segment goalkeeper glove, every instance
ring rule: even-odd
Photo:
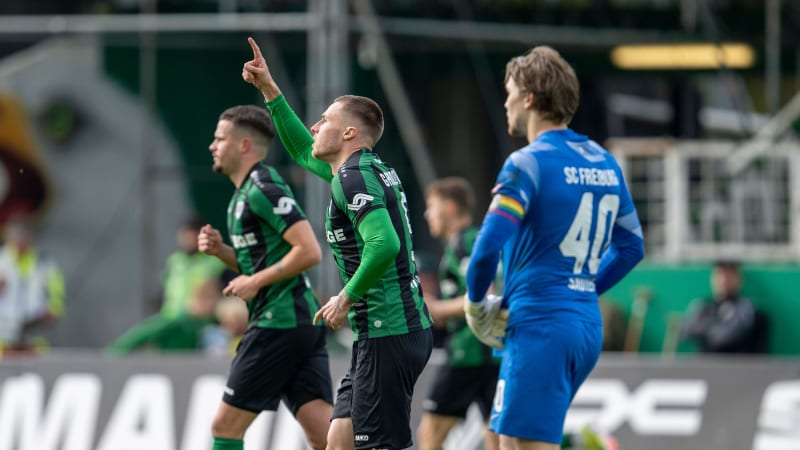
[[[493,348],[499,349],[503,349],[503,343],[502,339],[505,335],[505,330],[508,320],[508,309],[502,309],[502,297],[494,295],[489,295],[479,302],[472,302],[467,297],[464,305],[466,320],[468,325],[478,339],[485,344]]]

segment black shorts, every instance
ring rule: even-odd
[[[252,328],[248,329],[239,344],[233,361],[223,397],[225,403],[238,408],[257,413],[263,410],[276,411],[281,398],[294,415],[303,404],[318,398],[332,404],[332,388],[326,344],[325,329],[321,327],[306,326],[293,329],[274,329]]]
[[[430,357],[432,346],[432,336],[430,328],[408,334],[360,340],[354,343],[350,366],[338,389],[332,419],[351,417],[356,449],[404,449],[412,446],[410,422],[410,411],[414,385]]]
[[[430,392],[423,404],[425,411],[439,415],[465,418],[470,404],[476,403],[485,421],[489,420],[499,372],[499,365],[493,364],[473,367],[454,367],[447,365],[441,367],[437,372]]]

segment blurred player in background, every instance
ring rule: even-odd
[[[160,314],[155,315],[131,327],[109,345],[106,349],[106,353],[114,355],[126,355],[136,350],[148,348],[159,351],[201,351],[205,350],[209,340],[216,333],[218,328],[215,323],[215,310],[221,297],[221,287],[219,281],[213,277],[205,280],[196,280],[195,285],[189,296],[189,301],[185,307],[185,312],[171,317]]]
[[[322,319],[334,330],[339,329],[348,317],[355,335],[350,368],[338,389],[329,438],[330,449],[403,449],[411,446],[410,409],[414,385],[430,356],[432,348],[431,320],[424,302],[414,258],[405,192],[395,171],[384,164],[372,149],[383,133],[383,114],[378,105],[368,98],[353,96],[339,97],[329,106],[309,132],[291,109],[274,81],[255,41],[250,38],[254,59],[244,64],[242,77],[260,90],[275,121],[278,135],[294,161],[331,184],[332,198],[327,213],[326,225],[327,239],[345,284],[343,289],[322,307],[315,320]]]
[[[223,294],[236,296],[248,302],[250,326],[240,342],[232,363],[222,402],[212,425],[213,450],[243,450],[243,434],[261,410],[275,411],[282,398],[303,428],[311,448],[324,450],[332,406],[332,387],[325,341],[325,329],[312,323],[319,306],[304,271],[321,261],[321,251],[312,229],[289,188],[275,169],[263,162],[275,132],[272,121],[264,109],[251,106],[235,106],[221,113],[210,148],[213,159],[213,169],[228,176],[236,188],[228,207],[228,231],[233,246],[224,244],[220,232],[209,225],[203,227],[198,236],[198,248],[204,253],[218,257],[231,269],[239,273],[224,289]]]
[[[29,217],[15,216],[7,222],[4,229],[4,244],[0,250],[0,358],[4,354],[27,353],[46,349],[48,345],[44,337],[33,336],[36,331],[54,324],[64,313],[65,284],[63,275],[56,261],[49,257],[36,246],[32,222]]]
[[[173,318],[186,313],[193,291],[199,283],[209,278],[216,278],[221,276],[225,266],[219,259],[198,251],[198,241],[197,237],[203,224],[199,219],[191,217],[184,220],[177,232],[176,240],[179,248],[168,256],[162,277],[163,287],[163,301],[160,314],[166,318]]]
[[[602,344],[602,324],[597,297],[625,276],[644,256],[642,230],[622,173],[614,158],[601,146],[567,127],[580,102],[578,79],[569,64],[552,48],[541,46],[508,61],[505,80],[507,95],[505,105],[509,134],[526,137],[530,144],[510,154],[498,176],[493,198],[476,241],[468,272],[467,321],[480,339],[504,351],[490,426],[499,436],[503,450],[554,450],[560,447],[565,416],[575,394],[598,360]],[[503,300],[486,295],[503,251],[504,291]],[[507,307],[507,317],[500,310]]]
[[[219,325],[219,330],[223,335],[218,337],[214,344],[206,347],[207,353],[230,356],[235,355],[238,344],[248,328],[249,324],[249,312],[247,308],[247,304],[240,298],[233,296],[228,296],[221,299],[215,310],[215,315]],[[208,351],[210,346],[211,351]]]
[[[437,324],[445,322],[449,333],[446,343],[447,363],[438,370],[430,392],[423,405],[425,409],[417,432],[420,450],[441,449],[451,429],[465,418],[470,404],[476,403],[488,424],[500,363],[492,356],[492,349],[479,341],[464,321],[464,295],[466,291],[466,272],[478,229],[472,225],[472,217],[475,200],[472,188],[464,178],[451,177],[438,180],[428,186],[425,194],[426,202],[425,218],[432,236],[442,240],[445,246],[439,269],[439,300],[425,296],[429,311]],[[496,434],[486,429],[484,446],[486,450],[498,450],[498,438]]]

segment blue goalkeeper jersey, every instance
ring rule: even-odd
[[[529,145],[516,151],[509,156],[498,176],[493,199],[476,242],[468,277],[469,298],[475,300],[483,298],[491,280],[487,275],[495,269],[502,246],[505,285],[503,298],[510,311],[509,328],[524,321],[557,318],[601,321],[596,297],[626,275],[643,256],[643,237],[638,217],[619,166],[613,157],[597,143],[569,129],[544,132]]]

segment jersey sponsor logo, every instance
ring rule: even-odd
[[[231,235],[231,239],[233,244],[233,247],[237,249],[252,246],[258,244],[258,241],[254,233],[247,233],[244,235]]]
[[[342,228],[331,230],[326,230],[327,241],[331,243],[340,242],[346,240],[346,236],[345,236]]]
[[[353,197],[352,203],[348,204],[347,208],[352,211],[358,211],[369,202],[371,202],[375,198],[369,194],[359,193]]]
[[[234,214],[237,219],[240,219],[243,213],[245,205],[244,201],[241,201],[241,200],[236,202]]]
[[[280,198],[278,202],[278,206],[273,208],[273,213],[279,215],[285,215],[291,212],[296,203],[295,199],[285,196]]]
[[[619,186],[620,182],[614,169],[602,169],[568,166],[563,168],[566,184],[576,184],[592,186]]]
[[[365,442],[369,441],[369,435],[363,434],[357,434],[354,436],[354,440],[358,442]]]

